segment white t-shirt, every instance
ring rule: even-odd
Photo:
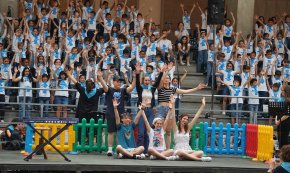
[[[170,48],[172,51],[172,44],[170,40],[166,39],[161,39],[163,40],[160,40],[157,46],[163,51],[166,53],[170,52],[169,51]]]
[[[243,87],[239,86],[240,87],[230,86],[230,88],[229,88],[231,92],[231,96],[235,96],[238,97],[243,96]],[[238,100],[238,103],[243,103],[243,98],[231,98],[231,104],[233,104],[237,103]]]
[[[45,82],[39,82],[39,84],[40,88],[45,89],[47,90],[40,90],[39,93],[39,97],[50,97],[50,94],[49,87],[50,89],[49,85],[50,87],[50,82],[49,81]]]
[[[257,86],[250,86],[249,85],[248,90],[249,97],[258,97],[259,95],[259,87]],[[258,105],[259,103],[259,99],[249,98],[248,100],[248,104],[254,104]]]
[[[263,77],[258,76],[258,80],[260,80],[259,91],[268,91],[266,83],[267,78],[266,80],[265,77],[266,76],[261,76]],[[261,77],[261,81],[260,79]]]
[[[184,26],[185,29],[190,29],[190,16],[188,15],[184,16],[183,15],[182,19]]]
[[[251,73],[243,72],[241,75],[241,86],[245,86],[243,85],[248,81],[250,74]],[[247,84],[245,87],[246,88],[248,88]]]
[[[146,54],[147,56],[151,56],[156,55],[156,53],[157,41],[154,41],[154,42],[150,44],[150,45],[147,49]]]
[[[65,44],[68,51],[71,51],[72,48],[75,47],[75,43],[76,39],[73,35],[73,37],[67,36],[66,39],[66,43]]]
[[[223,28],[223,32],[225,37],[231,37],[232,35],[233,30],[233,26],[225,26],[224,24]]]
[[[32,97],[32,90],[28,88],[32,88],[32,83],[33,82],[29,81],[29,78],[25,76],[23,77],[23,81],[20,80],[19,83],[19,87],[22,88],[27,88],[26,91],[25,96],[28,97]],[[23,98],[24,94],[24,89],[20,89],[18,95],[18,96],[22,96]],[[19,76],[18,79],[21,79],[21,76]]]
[[[57,81],[56,89],[60,89],[67,90],[68,88],[68,84],[69,84],[67,80],[63,80],[59,79]],[[68,91],[57,90],[56,92],[55,90],[55,96],[59,96],[68,97]]]
[[[225,55],[225,60],[228,61],[230,59],[233,48],[233,46],[231,45],[229,46],[224,46],[222,47],[222,51]]]
[[[207,50],[207,43],[205,39],[201,37],[201,39],[200,37],[198,44],[199,42],[198,51]]]
[[[4,82],[5,84],[5,80],[1,79],[0,82],[0,95],[5,95],[5,89],[1,87],[5,87],[5,86]]]
[[[181,35],[180,32],[181,31],[177,30],[175,31],[175,35],[179,35],[180,33],[179,39],[178,37],[179,41],[183,36],[189,36],[189,34],[187,30],[185,29],[184,28],[181,32]]]
[[[223,80],[226,84],[230,85],[234,85],[233,84],[234,77],[236,72],[232,70],[224,70],[222,71],[224,80]]]
[[[109,20],[105,19],[104,20],[104,27],[105,25],[104,33],[108,33],[107,29],[108,30],[111,30],[114,24],[114,20],[112,19]]]
[[[155,129],[150,129],[150,132],[148,133],[149,137],[149,147],[153,147],[155,149],[159,151],[165,151],[166,149],[165,141],[164,134],[165,136],[165,132],[162,127],[159,131]]]
[[[273,67],[275,71],[275,66],[271,64],[275,61],[275,58],[270,57],[272,58],[270,58],[264,57],[263,62],[263,69],[266,70],[269,64],[270,67],[268,71],[268,75],[271,75],[272,73]]]

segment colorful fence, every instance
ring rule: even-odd
[[[95,151],[100,152],[109,150],[108,149],[108,139],[107,124],[103,124],[103,120],[99,119],[97,124],[95,124],[95,120],[91,118],[90,123],[86,123],[86,119],[82,119],[82,123],[79,123],[74,125],[75,135],[75,139],[76,139],[73,147],[73,151],[79,151],[83,152],[85,151],[90,152]],[[103,131],[105,134],[105,140],[103,143]],[[79,139],[79,136],[81,136],[81,139]],[[78,134],[81,133],[81,135]],[[88,134],[88,136],[85,135]],[[96,142],[95,141],[96,138]]]
[[[216,123],[213,122],[210,128],[208,125],[208,123],[204,123],[205,142],[206,141],[207,142],[203,150],[205,153],[214,154],[219,154],[219,155],[223,154],[230,155],[228,154],[240,155],[244,155],[245,153],[245,140],[246,124],[242,124],[241,128],[240,129],[237,123],[236,123],[232,129],[230,122],[224,128],[223,123],[220,123],[219,126],[216,126]]]
[[[273,127],[271,126],[260,125],[248,124],[247,127],[247,133],[246,152],[247,156],[249,156],[257,159],[262,161],[271,159],[274,151],[273,145],[274,147],[273,134]]]
[[[70,126],[70,127],[53,140],[51,142],[55,147],[61,151],[72,151],[72,146],[75,141],[75,131],[74,131],[72,126]],[[38,144],[39,146],[40,137],[37,133],[33,133],[32,129],[28,127],[26,131],[25,149],[27,152],[31,152]],[[50,130],[43,130],[42,134],[47,139],[53,135],[60,129],[64,126],[65,126],[65,124],[61,124],[43,123],[36,123],[32,124],[36,129],[41,127],[42,128],[46,128]],[[46,151],[55,151],[51,145],[46,145],[45,148]],[[33,140],[33,135],[34,137],[34,143]]]
[[[272,158],[273,150],[273,126],[268,126],[249,124],[242,124],[240,128],[238,124],[236,124],[232,127],[229,123],[225,126],[221,122],[217,127],[216,123],[212,123],[210,127],[208,123],[201,123],[198,125],[194,125],[191,131],[191,148],[195,150],[202,150],[206,153],[211,154],[223,154],[227,155],[231,154],[244,156],[248,156],[262,160],[268,160]],[[90,152],[94,151],[101,152],[108,150],[108,139],[107,124],[103,124],[103,120],[99,119],[97,124],[95,124],[95,120],[92,118],[88,124],[85,119],[83,119],[81,123],[75,124],[74,127],[70,127],[66,133],[62,133],[60,137],[52,141],[55,146],[62,151],[73,151]],[[39,139],[39,135],[35,134],[35,144],[33,144],[32,136],[34,135],[33,131],[28,127],[26,131],[26,141],[25,150],[30,153],[34,147],[38,144]],[[63,126],[63,124],[53,124],[35,123],[34,127],[46,127],[51,129],[51,131],[44,131],[44,136],[48,137],[48,135],[54,134],[57,130]],[[44,148],[47,150],[53,151],[53,149],[49,144]],[[173,147],[173,133],[172,136],[172,142],[171,146]],[[65,141],[65,134],[69,138]]]

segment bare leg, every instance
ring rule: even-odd
[[[153,148],[149,148],[148,150],[148,154],[151,155],[155,156],[159,159],[167,160],[166,159],[166,157],[170,156],[170,151],[172,156],[173,151],[172,150],[168,150],[161,153],[157,151],[157,150]]]
[[[188,56],[186,57],[187,65],[191,64],[190,63],[190,56]]]
[[[130,152],[125,149],[120,145],[119,144],[116,148],[117,153],[120,153],[125,156],[132,158],[133,157],[133,153]]]
[[[171,137],[171,132],[169,131],[170,132],[166,132],[165,143],[166,141],[166,149],[169,150],[170,149]]]
[[[197,151],[198,153],[195,152],[191,153],[191,154],[184,151],[178,151],[176,155],[177,155],[181,158],[185,160],[201,161],[201,158],[203,153],[201,153],[198,151]]]
[[[63,118],[67,118],[67,107],[65,106],[66,107],[62,107],[62,108],[63,114],[62,112]]]
[[[222,109],[224,113],[226,111],[227,103],[227,98],[223,98],[223,102]]]
[[[114,132],[109,132],[108,135],[108,147],[112,147],[113,143],[114,136]]]
[[[57,118],[60,118],[60,113],[62,108],[60,107],[62,106],[57,106],[57,110],[56,115]]]
[[[142,146],[140,146],[134,149],[134,150],[129,153],[132,153],[134,155],[139,155],[143,153],[144,151],[144,147]]]

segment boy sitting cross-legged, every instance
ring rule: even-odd
[[[136,147],[134,136],[134,130],[137,125],[144,108],[140,105],[139,108],[140,109],[138,113],[135,118],[133,124],[132,122],[130,114],[125,113],[121,115],[122,124],[120,121],[120,117],[117,108],[119,104],[117,99],[115,98],[113,101],[114,110],[116,123],[117,129],[118,144],[116,148],[116,150],[118,158],[130,158],[141,159],[145,159],[145,155],[143,154],[144,148],[143,146]]]

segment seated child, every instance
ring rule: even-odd
[[[117,134],[118,140],[119,145],[117,145],[116,150],[118,154],[118,158],[129,158],[144,159],[145,155],[143,154],[144,148],[143,146],[136,147],[134,136],[134,130],[137,125],[141,115],[144,112],[142,106],[139,106],[140,111],[138,113],[135,118],[133,123],[131,123],[131,119],[130,115],[126,113],[121,115],[122,124],[120,121],[120,117],[117,108],[119,104],[117,99],[115,98],[113,102],[116,124],[118,132]]]

